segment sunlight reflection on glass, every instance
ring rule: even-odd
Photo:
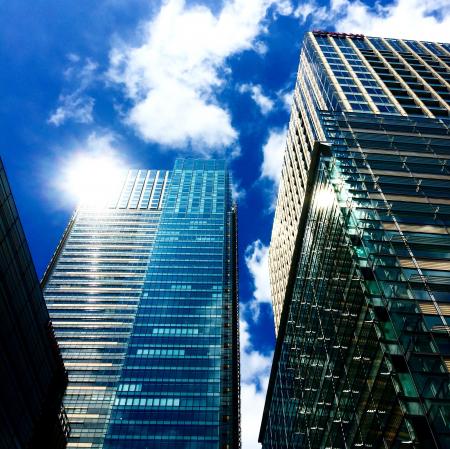
[[[334,192],[329,188],[320,188],[316,194],[316,196],[315,201],[319,208],[321,209],[325,209],[329,208],[333,205],[334,199]]]

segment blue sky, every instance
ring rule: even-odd
[[[43,273],[75,206],[75,199],[66,196],[60,187],[61,173],[76,154],[113,154],[131,167],[171,169],[175,157],[226,157],[233,172],[239,211],[239,222],[242,371],[242,424],[244,449],[255,448],[274,341],[267,268],[267,253],[273,217],[274,200],[281,167],[285,132],[289,117],[289,106],[296,75],[300,45],[304,32],[316,28],[398,37],[450,41],[450,0],[357,1],[235,0],[209,1],[106,0],[66,2],[58,0],[0,1],[0,80],[2,131],[1,155],[5,164],[39,275]]]

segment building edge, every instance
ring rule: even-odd
[[[304,201],[298,226],[289,274],[281,316],[269,380],[259,435],[258,442],[263,443],[264,436],[274,388],[278,370],[278,364],[284,340],[293,294],[297,273],[297,268],[300,258],[304,235],[312,197],[313,189],[321,157],[329,157],[331,154],[331,145],[328,143],[316,141],[314,145],[308,174]]]

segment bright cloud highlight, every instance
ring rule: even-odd
[[[272,354],[265,355],[255,349],[250,340],[250,336],[247,323],[241,320],[240,325],[241,365],[241,425],[242,449],[259,449],[258,437],[264,406],[267,387],[270,373],[272,358]]]

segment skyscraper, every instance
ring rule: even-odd
[[[260,435],[263,448],[348,448],[352,447],[417,448],[450,448],[450,326],[450,236],[450,172],[448,166],[450,158],[450,44],[445,44],[316,31],[307,33],[303,44],[288,133],[269,255],[270,275],[277,340]]]
[[[65,449],[69,428],[62,405],[62,399],[67,383],[67,374],[54,335],[39,283],[2,162],[0,161],[0,418],[0,449]]]
[[[68,390],[64,401],[72,427],[68,448],[223,449],[239,448],[238,310],[236,260],[236,210],[231,197],[230,175],[223,160],[179,160],[171,172],[160,170],[130,170],[121,189],[102,206],[85,205],[78,209],[69,224],[44,278],[46,299],[69,374]]]

